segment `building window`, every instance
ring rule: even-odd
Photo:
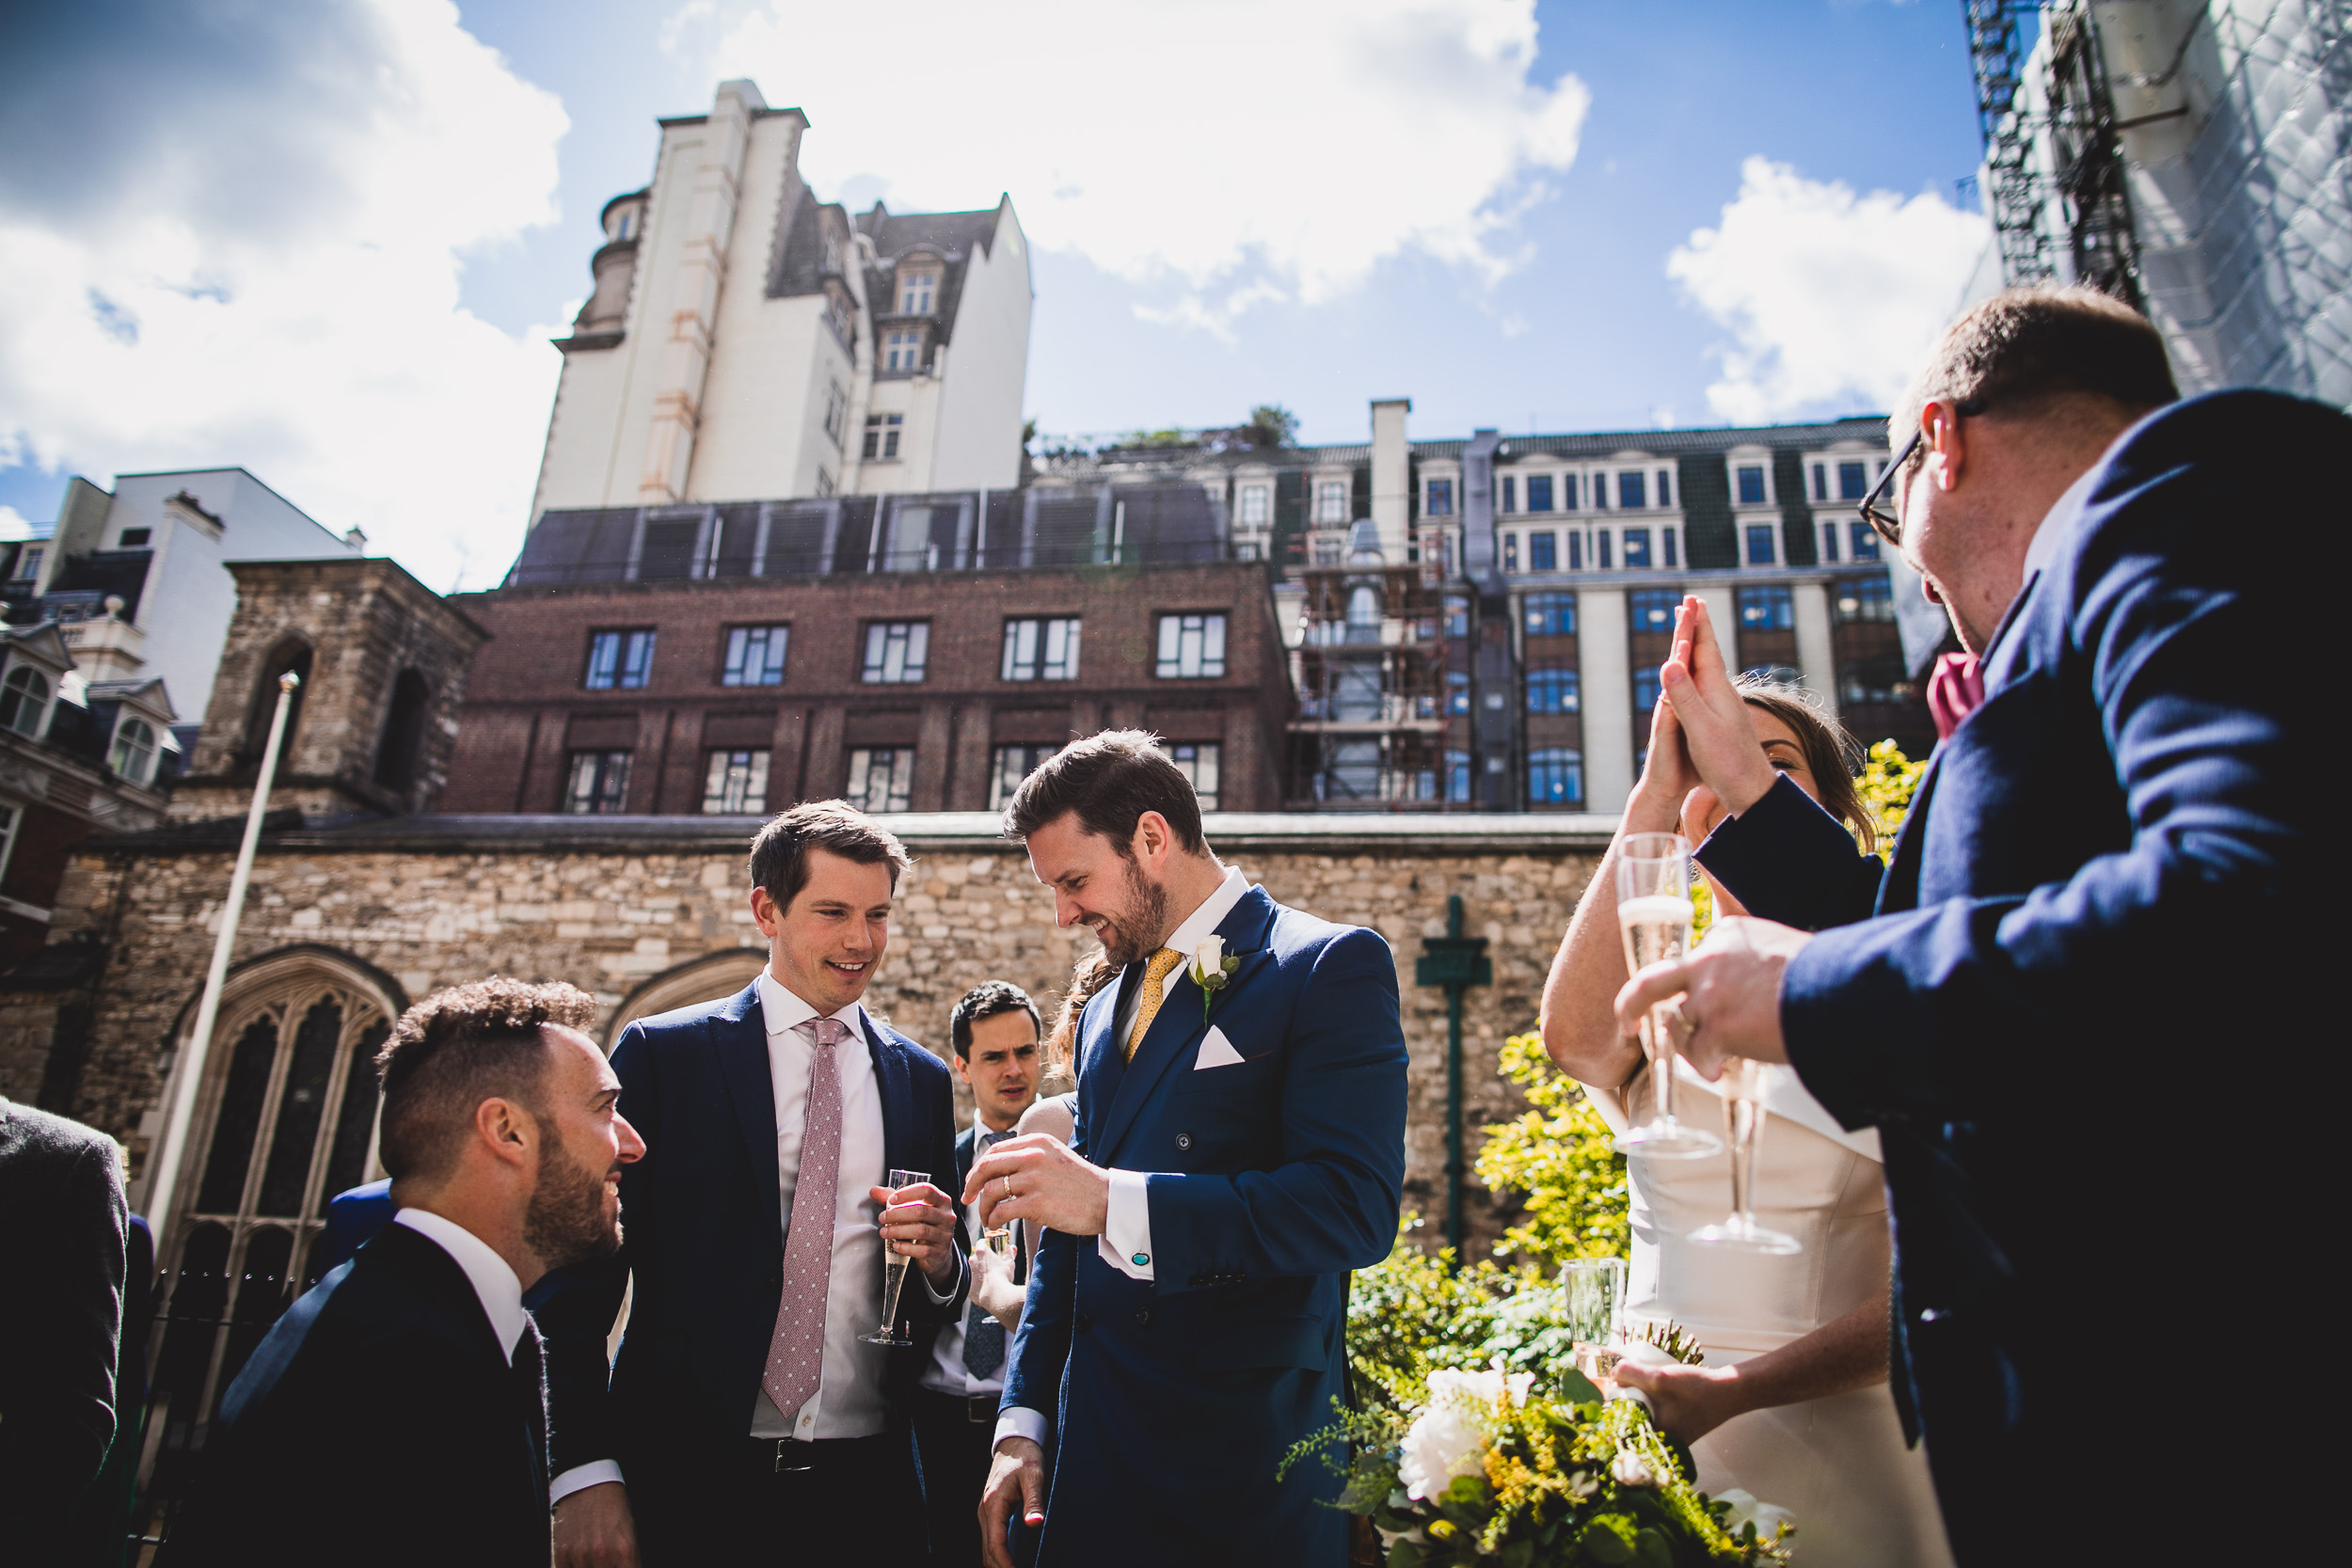
[[[1627,569],[1647,569],[1651,564],[1651,531],[1644,528],[1623,530],[1623,545],[1624,563]]]
[[[8,671],[4,682],[0,682],[0,727],[37,740],[43,735],[52,693],[50,682],[42,673],[21,662]]]
[[[1271,506],[1271,488],[1261,483],[1239,486],[1238,495],[1238,526],[1252,529],[1263,529],[1270,525]]]
[[[1739,624],[1741,630],[1792,630],[1795,625],[1792,593],[1787,586],[1740,587],[1737,594]]]
[[[109,757],[110,768],[127,783],[143,786],[151,780],[156,759],[157,746],[155,733],[151,726],[137,718],[125,716],[118,723]]]
[[[1451,639],[1466,639],[1469,635],[1469,600],[1466,596],[1449,595],[1444,602],[1444,635]]]
[[[1839,495],[1841,499],[1858,501],[1868,492],[1867,471],[1864,461],[1839,462],[1838,468]]]
[[[1527,508],[1531,513],[1553,511],[1554,482],[1552,476],[1537,475],[1529,477],[1527,483]]]
[[[928,270],[909,272],[900,281],[898,310],[900,314],[929,315],[933,312],[935,295],[940,275]]]
[[[1160,749],[1168,755],[1194,787],[1200,810],[1205,813],[1220,810],[1220,745],[1214,743],[1163,743]]]
[[[1581,531],[1571,530],[1566,536],[1568,569],[1572,571],[1581,571],[1583,567],[1583,537]]]
[[[1450,479],[1431,479],[1426,485],[1425,515],[1434,516],[1452,516],[1454,509],[1454,482]]]
[[[895,460],[898,455],[903,416],[898,414],[869,415],[866,422],[861,457],[866,460]]]
[[[421,672],[410,667],[396,677],[380,741],[373,780],[381,787],[403,793],[414,783],[427,727],[432,690]]]
[[[1669,470],[1661,468],[1656,472],[1657,496],[1656,504],[1661,508],[1667,508],[1673,505]]]
[[[576,752],[570,755],[569,771],[564,799],[564,812],[574,815],[614,815],[625,811],[631,755],[630,751]]]
[[[1445,771],[1444,800],[1454,803],[1467,803],[1470,799],[1470,753],[1466,750],[1448,750],[1444,752]]]
[[[1531,805],[1579,805],[1582,803],[1581,754],[1571,748],[1542,748],[1530,751],[1528,757],[1528,793]]]
[[[1752,566],[1772,565],[1774,562],[1774,529],[1770,524],[1750,524],[1744,530],[1746,545],[1747,563]]]
[[[1669,568],[1678,567],[1678,548],[1677,531],[1673,527],[1661,529],[1662,558],[1663,565]]]
[[[846,420],[847,404],[846,395],[837,382],[831,382],[828,387],[823,425],[824,433],[837,450],[841,443]]]
[[[1646,723],[1661,696],[1661,679],[1659,668],[1652,666],[1644,666],[1636,669],[1633,683],[1634,716],[1639,722]]]
[[[903,813],[910,809],[914,750],[910,747],[854,749],[850,752],[845,799],[851,807],[871,814]]]
[[[884,371],[913,372],[920,367],[921,334],[912,330],[893,330],[884,335]]]
[[[1470,676],[1466,671],[1454,670],[1445,673],[1446,697],[1446,712],[1450,715],[1467,715],[1470,710]]]
[[[1604,473],[1593,475],[1591,485],[1591,504],[1595,510],[1606,510],[1608,506],[1608,476]]]
[[[1526,709],[1529,714],[1572,714],[1579,711],[1579,678],[1577,670],[1558,667],[1530,669],[1525,679]]]
[[[135,549],[148,547],[151,537],[151,531],[147,528],[130,528],[122,531],[119,536],[118,546],[122,549]]]
[[[1560,476],[1561,505],[1564,510],[1572,511],[1577,510],[1579,487],[1577,475],[1571,473]]]
[[[1081,625],[1079,618],[1027,618],[1006,621],[1000,678],[1008,681],[1067,680],[1077,679]]]
[[[1613,564],[1613,538],[1611,531],[1601,530],[1596,534],[1597,557],[1597,567],[1603,569],[1611,568]]]
[[[1519,568],[1518,534],[1510,533],[1503,536],[1503,555],[1502,570],[1506,573],[1517,573]]]
[[[1881,560],[1879,536],[1869,524],[1857,520],[1849,524],[1849,537],[1851,544],[1850,559],[1855,562]]]
[[[722,681],[723,686],[773,686],[783,684],[789,630],[788,625],[740,626],[728,630]]]
[[[867,684],[912,684],[923,682],[928,650],[928,622],[901,623],[873,623],[867,626],[861,679]]]
[[[1000,745],[994,748],[990,803],[990,811],[1002,810],[1028,775],[1057,753],[1060,748],[1056,744]]]
[[[21,551],[14,575],[18,580],[31,580],[39,578],[45,559],[45,546],[33,545],[26,546]]]
[[[771,752],[764,749],[713,750],[707,753],[705,791],[701,807],[703,814],[738,816],[762,814],[766,809]]]
[[[1823,562],[1834,563],[1839,560],[1839,552],[1837,525],[1834,522],[1825,522],[1820,525],[1820,558]]]
[[[1526,634],[1530,636],[1571,636],[1576,632],[1575,595],[1564,593],[1528,594],[1522,605]]]
[[[583,687],[593,690],[643,689],[647,685],[656,644],[656,632],[650,628],[592,632]]]
[[[1837,583],[1836,613],[1840,622],[1892,622],[1896,619],[1890,583],[1884,577],[1867,578],[1845,579]]]
[[[1761,466],[1741,466],[1736,471],[1736,487],[1739,503],[1745,505],[1759,505],[1768,503],[1764,469]]]
[[[1349,486],[1345,481],[1327,481],[1319,483],[1317,487],[1316,522],[1326,524],[1344,523],[1349,520]]]
[[[1618,475],[1618,503],[1622,509],[1639,509],[1646,506],[1645,490],[1645,476],[1639,472],[1623,472]]]
[[[834,493],[835,482],[832,473],[820,467],[815,477],[814,495],[818,498],[829,498]]]
[[[1557,570],[1557,535],[1548,531],[1533,533],[1529,537],[1529,562],[1531,571],[1549,573]]]
[[[1156,675],[1162,678],[1222,678],[1226,673],[1226,616],[1221,613],[1163,614],[1158,619]]]
[[[1904,674],[1901,659],[1882,657],[1856,661],[1846,669],[1841,686],[1841,698],[1845,705],[1891,704],[1905,701],[1912,695],[1912,689]]]
[[[1505,514],[1513,514],[1518,510],[1517,502],[1518,494],[1516,476],[1505,476],[1501,479],[1501,511]]]
[[[9,863],[18,829],[22,823],[23,814],[21,808],[0,801],[0,879],[4,879]]]
[[[1628,604],[1630,630],[1636,634],[1669,634],[1674,630],[1676,614],[1682,596],[1671,589],[1645,589],[1628,594]]]
[[[1813,463],[1810,467],[1812,489],[1812,499],[1817,502],[1823,502],[1829,500],[1826,474],[1826,466],[1820,463]]]

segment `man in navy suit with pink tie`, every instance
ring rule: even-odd
[[[991,1225],[1020,1217],[1046,1226],[1011,1359],[981,1524],[990,1562],[1010,1568],[1008,1523],[1039,1536],[1040,1568],[1209,1562],[1337,1568],[1346,1560],[1346,1515],[1327,1506],[1338,1479],[1311,1465],[1275,1478],[1283,1451],[1328,1419],[1343,1387],[1347,1274],[1388,1256],[1396,1235],[1403,1170],[1406,1062],[1393,957],[1380,936],[1282,908],[1208,849],[1193,788],[1148,734],[1109,731],[1068,747],[1026,779],[1007,809],[1007,833],[1025,842],[1034,874],[1054,892],[1059,923],[1088,925],[1123,975],[1089,1003],[1079,1030],[1077,1125],[1070,1147],[1038,1135],[1003,1142],[974,1164],[963,1193]]]

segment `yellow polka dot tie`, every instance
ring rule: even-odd
[[[1123,1058],[1131,1062],[1137,1045],[1146,1034],[1162,1005],[1167,978],[1183,960],[1183,955],[1171,948],[1160,948],[1147,962],[1142,988],[1133,1023],[1123,1047]]]

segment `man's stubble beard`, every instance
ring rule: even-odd
[[[1164,887],[1144,878],[1139,863],[1131,860],[1126,863],[1126,880],[1131,902],[1122,918],[1098,934],[1107,959],[1118,968],[1125,968],[1156,948],[1167,927],[1167,895]]]
[[[621,1245],[621,1227],[618,1220],[607,1221],[604,1212],[605,1176],[563,1149],[551,1147],[546,1151],[526,1210],[523,1231],[524,1243],[550,1270],[608,1256]]]

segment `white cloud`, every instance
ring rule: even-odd
[[[116,470],[242,464],[337,531],[357,524],[437,589],[465,571],[474,586],[502,569],[526,518],[559,361],[543,330],[512,337],[459,307],[462,259],[555,218],[556,145],[568,124],[561,105],[465,31],[448,0],[355,0],[294,21],[256,19],[281,58],[248,81],[221,84],[218,120],[178,105],[151,127],[152,158],[116,158],[103,202],[29,204],[0,214],[0,467],[23,461],[107,481]],[[248,202],[212,200],[225,164]],[[299,33],[310,56],[287,59],[286,37]],[[301,30],[330,25],[340,31],[319,41]]]
[[[1528,260],[1510,233],[1523,206],[1542,195],[1540,176],[1572,163],[1591,95],[1575,76],[1531,82],[1537,36],[1533,0],[1204,0],[1180,7],[1145,0],[1041,0],[1017,8],[961,0],[901,0],[884,26],[862,8],[773,3],[724,15],[707,57],[712,76],[753,76],[774,103],[802,105],[813,119],[802,166],[828,196],[858,177],[880,178],[891,206],[903,210],[977,208],[1008,190],[1035,243],[1075,252],[1132,283],[1164,285],[1183,296],[1153,317],[1221,334],[1258,294],[1232,292],[1244,277],[1311,305],[1346,292],[1384,260],[1417,249],[1490,283]],[[871,61],[870,70],[833,70],[842,60]],[[676,21],[704,20],[697,0]]]
[[[1743,163],[1741,188],[1715,229],[1700,229],[1667,259],[1666,270],[1697,307],[1733,335],[1720,352],[1723,374],[1707,391],[1718,416],[1741,423],[1891,406],[1935,335],[1956,311],[1962,291],[1990,235],[1984,217],[1954,208],[1932,192],[1909,198],[1880,190],[1862,197],[1842,182],[1810,181],[1788,166],[1753,155]]]
[[[35,530],[34,525],[10,506],[0,504],[0,541],[11,541],[26,539],[33,536]]]

